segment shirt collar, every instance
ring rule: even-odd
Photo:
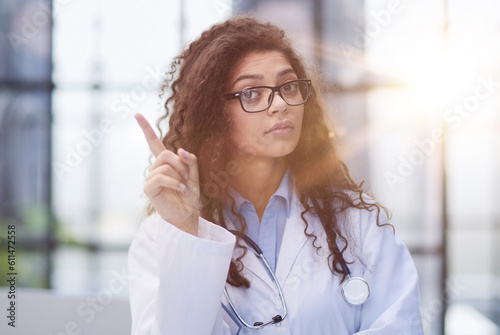
[[[282,197],[286,201],[287,213],[287,218],[289,215],[291,201],[293,193],[293,178],[291,175],[290,169],[287,169],[278,188],[269,201],[275,197]],[[235,211],[239,213],[241,206],[245,203],[251,203],[242,196],[235,190],[229,186],[228,192],[235,200]],[[228,212],[230,212],[230,202],[227,206]]]
[[[289,169],[287,169],[277,190],[271,198],[278,196],[280,196],[285,199],[287,208],[287,218],[289,215],[290,205],[292,197],[293,187],[292,179],[291,173]]]

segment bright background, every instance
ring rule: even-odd
[[[8,224],[16,224],[18,288],[48,289],[59,298],[99,296],[126,267],[127,248],[142,217],[146,197],[141,193],[150,152],[132,115],[139,111],[153,123],[162,113],[157,87],[172,58],[209,26],[239,12],[250,12],[285,28],[310,66],[319,69],[327,86],[325,94],[343,156],[358,181],[365,179],[369,190],[393,212],[392,223],[413,254],[420,276],[423,318],[426,334],[500,334],[500,191],[500,131],[500,2],[496,0],[312,0],[296,1],[190,0],[151,0],[144,2],[125,0],[63,0],[50,2],[0,0],[0,259],[0,284],[6,286],[6,240]],[[109,298],[126,303],[128,289],[124,285]],[[90,326],[77,314],[74,318],[86,333]]]

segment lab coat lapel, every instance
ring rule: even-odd
[[[297,258],[304,247],[308,238],[304,233],[305,225],[300,215],[300,213],[304,210],[295,193],[291,202],[290,214],[287,219],[282,242],[277,262],[276,272],[276,276],[280,284],[284,286],[286,280]],[[308,228],[308,233],[311,233],[312,227],[310,219],[307,217],[309,225]]]
[[[245,269],[252,273],[252,277],[256,277],[261,280],[271,288],[276,288],[271,277],[262,261],[257,257],[253,251],[253,249],[247,246],[248,250],[246,254],[242,259],[243,263],[244,263]],[[255,278],[251,278],[251,281],[255,280]],[[245,277],[249,277],[246,274]]]

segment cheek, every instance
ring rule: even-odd
[[[304,110],[302,107],[302,109],[298,111],[296,117],[296,121],[297,123],[300,128],[299,134],[299,138],[303,130],[303,122],[304,114]]]
[[[302,108],[298,114],[298,119],[300,119],[300,123],[299,121],[300,125],[301,129],[302,129],[303,121],[304,113],[304,109],[302,106]]]
[[[233,114],[232,121],[232,125],[231,136],[233,143],[236,147],[240,147],[248,144],[248,143],[253,141],[258,133],[258,129],[260,124],[258,121],[257,115],[246,115],[241,113]]]

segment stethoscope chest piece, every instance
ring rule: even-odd
[[[366,301],[370,294],[370,287],[368,283],[364,278],[360,277],[349,277],[344,283],[342,289],[342,293],[343,297],[346,301],[352,305],[361,305]]]

